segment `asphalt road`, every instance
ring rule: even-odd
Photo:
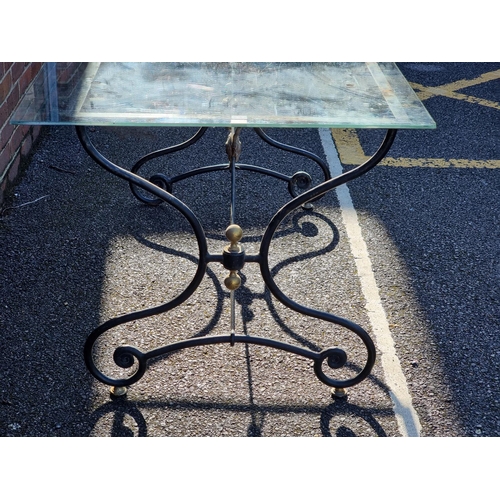
[[[349,391],[348,399],[333,399],[328,388],[315,378],[310,360],[258,346],[203,346],[165,356],[151,363],[144,377],[130,388],[126,399],[110,399],[108,387],[94,380],[85,368],[81,349],[90,332],[108,318],[168,301],[185,288],[196,268],[197,245],[186,222],[169,206],[146,207],[135,199],[124,182],[101,170],[87,157],[71,128],[56,127],[45,130],[8,210],[0,218],[1,253],[0,436],[398,436],[402,433],[380,355],[369,378]],[[400,131],[385,163],[348,185],[405,381],[424,436],[500,436],[500,337],[499,161],[500,64],[406,63],[399,65],[437,123],[436,131]],[[337,196],[332,192],[316,203],[313,211],[297,210],[279,226],[269,259],[277,283],[295,301],[351,319],[370,330],[369,314]],[[114,329],[99,345],[98,357],[103,370],[113,371],[112,352],[117,345],[128,343],[146,350],[189,337],[227,333],[229,326],[228,294],[221,283],[227,272],[219,265],[211,264],[205,280],[189,300],[167,315],[157,316]],[[264,286],[256,264],[248,263],[243,270],[243,286],[237,297],[237,329],[239,333],[272,337],[314,350],[341,344],[349,352],[351,367],[362,363],[364,351],[350,334],[291,312],[271,297]],[[239,175],[237,218],[244,231],[242,243],[248,253],[257,252],[259,239],[271,216],[289,199],[287,187],[249,173]],[[211,253],[220,252],[226,241],[223,234],[229,220],[227,179],[222,172],[179,184],[173,192],[193,209],[205,228]],[[91,134],[102,151],[116,162],[130,167],[142,154],[187,138],[192,130],[96,130]],[[277,167],[285,171],[307,170],[319,182],[318,168],[309,161],[266,146],[250,131],[244,131],[242,162]],[[183,171],[188,166],[225,162],[224,131],[210,130],[198,144],[164,161],[155,160],[153,168]],[[382,136],[379,131],[366,131],[345,137],[334,132],[333,139],[345,169],[375,149]],[[271,136],[325,156],[320,136],[316,130],[274,130]]]
[[[417,412],[425,435],[498,436],[500,432],[499,405],[500,306],[499,283],[500,271],[499,216],[500,118],[499,111],[500,83],[499,64],[423,64],[408,63],[398,65],[417,92],[424,92],[423,87],[440,88],[423,101],[438,125],[435,131],[400,133],[389,156],[395,159],[390,166],[379,166],[376,171],[350,186],[352,196],[362,222],[387,314],[393,325],[391,329]],[[366,152],[373,148],[373,137],[367,132],[359,139]]]

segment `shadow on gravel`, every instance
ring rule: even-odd
[[[368,408],[350,404],[347,400],[339,399],[326,406],[304,406],[298,407],[274,405],[239,405],[212,403],[193,403],[186,401],[148,402],[130,402],[125,399],[121,399],[105,403],[90,415],[90,424],[93,429],[102,418],[111,416],[112,422],[110,436],[115,437],[148,437],[147,423],[141,411],[160,410],[163,415],[174,412],[185,413],[208,411],[213,412],[226,412],[246,415],[251,422],[247,428],[247,437],[262,437],[262,429],[267,415],[275,414],[290,415],[290,416],[307,414],[315,416],[319,419],[322,437],[358,437],[357,431],[353,428],[352,421],[364,428],[368,428],[371,434],[378,437],[386,437],[387,434],[378,420],[381,417],[389,417],[393,414],[391,409]]]
[[[288,228],[276,231],[272,239],[278,239],[286,236],[297,235],[313,238],[319,234],[319,228],[311,220],[317,219],[323,221],[330,229],[333,236],[330,242],[321,248],[314,251],[302,253],[281,261],[270,270],[273,278],[289,264],[301,262],[326,254],[334,250],[338,243],[339,239],[338,231],[333,222],[320,213],[308,212],[298,212],[293,215],[291,224]],[[243,268],[240,272],[241,284],[236,295],[236,301],[241,311],[241,316],[244,324],[253,319],[254,313],[251,307],[253,302],[260,300],[264,300],[276,324],[292,339],[301,345],[315,352],[321,351],[322,347],[295,333],[280,317],[273,303],[272,296],[266,287],[263,293],[256,293],[246,286],[247,278]],[[228,291],[221,286],[218,276],[208,267],[206,273],[214,286],[217,298],[214,315],[206,326],[192,337],[199,337],[208,335],[218,323],[221,317],[224,299],[229,297]],[[197,265],[198,261],[197,256],[176,251],[164,245],[160,245],[139,234],[135,234],[134,238],[141,244],[158,252],[186,259]],[[221,240],[221,248],[228,243],[222,235],[209,235],[210,239]],[[251,241],[260,242],[260,236],[244,238],[244,244]],[[300,221],[306,216],[308,221]],[[165,359],[166,355],[157,359]],[[245,329],[243,334],[247,334]]]
[[[105,303],[106,296],[116,300],[130,292],[125,284],[115,287],[108,276],[111,257],[132,252],[129,248],[130,241],[142,249],[159,254],[164,258],[177,257],[191,266],[198,261],[188,250],[169,247],[148,235],[185,235],[189,226],[169,207],[144,207],[132,196],[126,184],[99,168],[88,158],[71,128],[57,127],[48,132],[39,145],[13,201],[13,208],[0,221],[2,252],[0,292],[2,299],[0,315],[0,436],[88,436],[101,416],[113,413],[112,435],[127,435],[131,433],[123,422],[126,415],[135,420],[138,435],[147,435],[148,429],[141,411],[153,403],[103,402],[103,397],[85,366],[82,353],[85,340],[109,312],[131,305],[125,300],[112,307]],[[259,436],[265,415],[272,413],[312,413],[320,418],[322,435],[348,435],[357,433],[343,423],[333,432],[331,420],[350,414],[365,421],[376,435],[385,435],[376,420],[378,415],[388,416],[390,411],[363,409],[345,402],[336,402],[326,406],[236,405],[200,404],[181,401],[158,404],[167,411],[175,407],[181,411],[212,409],[249,414],[251,419],[247,435]],[[208,237],[219,249],[227,225],[228,205],[227,179],[217,172],[198,185],[188,183],[178,189],[201,219]],[[242,209],[238,222],[250,229],[245,238],[248,245],[257,245],[258,239],[252,231],[261,232],[272,214],[291,198],[285,186],[277,190],[271,179],[264,179],[256,191],[249,192],[254,177],[242,175],[239,192],[245,203],[258,208]],[[280,259],[272,268],[274,276],[291,263],[303,263],[334,250],[339,240],[337,227],[321,213],[300,211],[292,215],[286,225],[278,229],[275,240],[297,235],[314,240],[319,232],[317,223],[327,227],[333,235],[321,247]],[[141,155],[158,147],[164,139],[157,131],[137,131],[140,140],[124,149],[120,136],[95,131],[99,147],[115,161],[130,166]],[[258,294],[248,288],[245,273],[239,301],[245,323],[252,319],[252,302],[259,300],[267,303],[272,316],[283,332],[294,341],[312,350],[320,350],[318,343],[302,336],[275,311],[269,292]],[[214,284],[217,304],[208,321],[195,335],[206,335],[219,324],[223,300],[226,296],[215,273],[208,271],[208,279]],[[276,163],[291,171],[308,170],[302,159],[291,161],[281,152],[274,151],[264,159],[271,164]],[[207,165],[223,161],[223,133],[214,139],[219,149],[208,148],[202,159]],[[131,280],[145,269],[133,254],[129,260],[136,265],[128,275]],[[186,168],[199,154],[195,145],[178,168]],[[264,147],[258,146],[257,157],[247,160],[261,165],[259,154]],[[160,296],[151,296],[151,302],[165,300]],[[148,150],[135,151],[140,145]],[[178,136],[167,142],[179,142]],[[121,260],[114,269],[120,271]]]

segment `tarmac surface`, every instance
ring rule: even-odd
[[[331,397],[330,389],[316,378],[311,361],[279,350],[245,344],[204,346],[179,351],[153,360],[142,378],[130,387],[126,398],[110,398],[109,387],[93,379],[83,361],[83,344],[92,330],[114,316],[166,303],[184,290],[196,271],[198,245],[186,220],[170,206],[146,207],[131,194],[128,184],[104,171],[87,156],[71,127],[46,128],[8,208],[0,219],[1,256],[0,436],[401,436],[380,355],[370,376],[341,399]],[[401,131],[389,155],[392,159],[349,185],[398,357],[421,425],[420,436],[500,436],[500,336],[499,169],[495,166],[500,157],[498,108],[485,104],[498,102],[498,78],[442,93],[423,101],[438,125],[437,131]],[[331,191],[309,210],[297,209],[279,226],[270,249],[270,266],[278,286],[294,301],[350,319],[371,331],[366,304],[336,193]],[[165,314],[128,323],[108,331],[97,344],[96,363],[108,374],[119,375],[112,355],[116,347],[127,343],[145,351],[192,337],[230,333],[229,294],[222,283],[228,271],[213,262],[197,291],[179,307]],[[341,345],[350,357],[344,375],[363,364],[366,354],[360,342],[344,329],[292,312],[272,297],[264,285],[257,263],[247,263],[242,271],[243,285],[236,293],[237,334],[271,337],[315,351]],[[241,242],[247,253],[256,253],[264,230],[273,214],[290,199],[286,183],[252,173],[238,172],[236,220],[245,233]],[[192,209],[203,225],[211,253],[220,253],[228,243],[223,234],[229,223],[229,173],[217,172],[179,182],[173,192]],[[129,168],[145,153],[188,139],[193,129],[95,129],[90,133],[99,150],[113,161]],[[211,129],[194,147],[151,162],[150,172],[184,172],[191,167],[225,162],[226,131]],[[241,162],[272,167],[284,172],[309,171],[315,183],[320,182],[319,168],[310,160],[266,146],[252,130],[243,130]],[[409,81],[428,88],[477,77],[500,69],[500,64],[406,64],[399,65]],[[318,130],[269,130],[275,139],[312,151],[325,158]],[[359,132],[354,145],[369,155],[381,138],[380,131]],[[351,168],[346,143],[332,135],[345,168]],[[453,96],[458,93],[475,97],[475,101]]]

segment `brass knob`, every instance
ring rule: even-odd
[[[241,227],[235,224],[231,224],[226,230],[225,234],[227,239],[229,240],[231,244],[229,247],[229,252],[237,252],[241,251],[240,247],[239,247],[238,243],[241,239],[243,235],[243,231],[242,231]]]
[[[230,242],[230,244],[224,248],[224,267],[230,271],[230,274],[225,278],[224,283],[227,288],[232,291],[236,290],[241,284],[241,279],[237,272],[237,271],[243,267],[244,259],[242,262],[238,262],[244,258],[244,253],[241,247],[238,243],[241,239],[243,235],[242,228],[234,223],[227,227],[225,234],[227,238]]]
[[[230,272],[229,276],[225,278],[224,283],[226,287],[230,290],[234,291],[235,290],[239,287],[241,283],[241,279],[239,276],[236,271],[230,271]]]

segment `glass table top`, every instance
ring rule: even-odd
[[[13,115],[11,122],[15,124],[48,125],[144,126],[292,127],[381,128],[435,129],[435,123],[406,80],[394,63],[108,63],[45,63]]]

